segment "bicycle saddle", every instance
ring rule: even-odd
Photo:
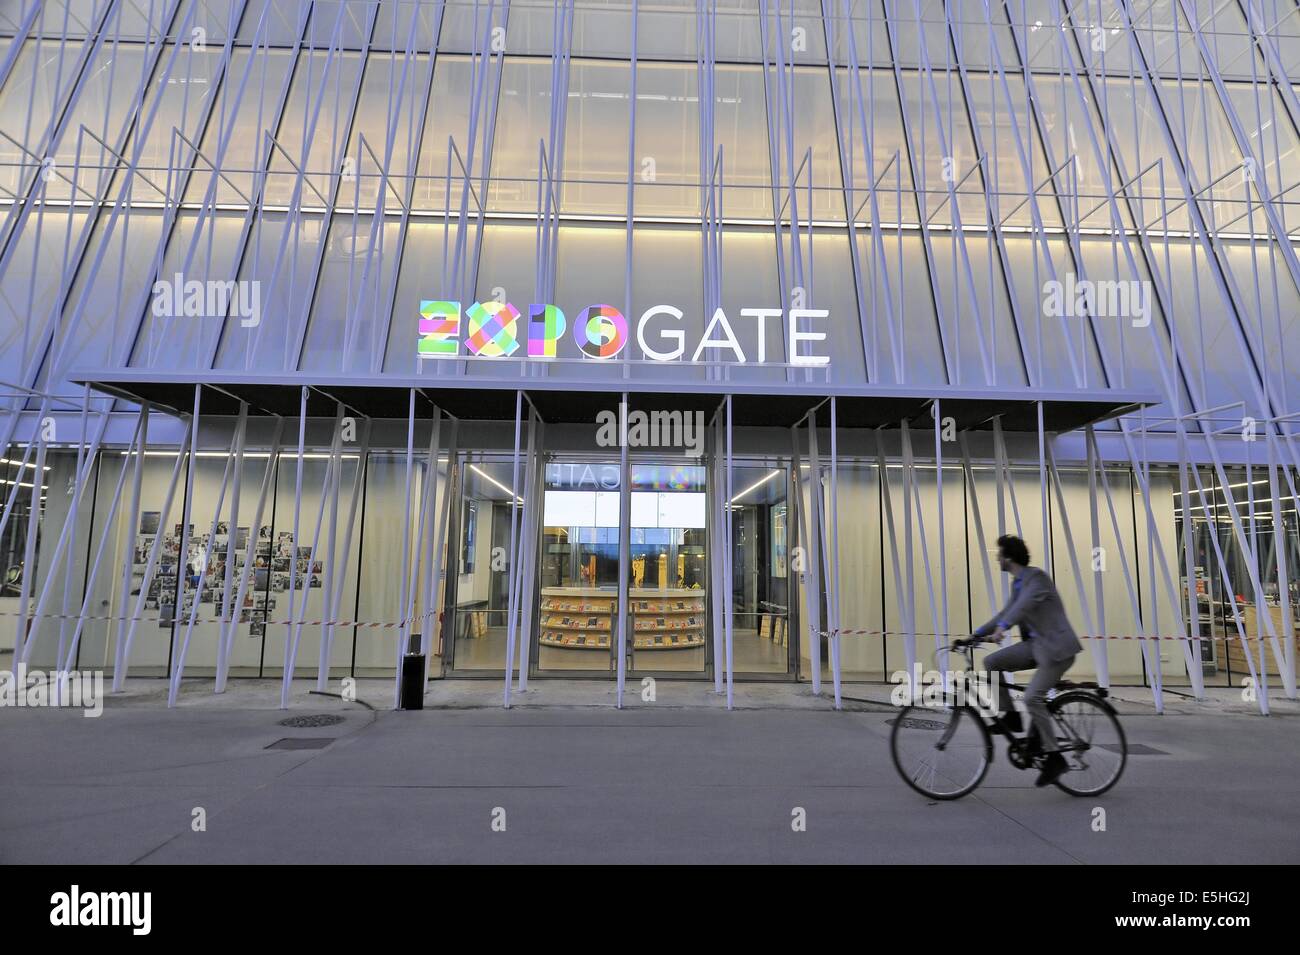
[[[1057,683],[1055,688],[1061,691],[1077,689],[1090,691],[1103,698],[1109,695],[1106,688],[1102,687],[1094,681],[1085,681],[1079,682],[1067,680],[1062,680]]]

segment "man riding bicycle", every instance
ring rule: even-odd
[[[976,630],[970,640],[957,643],[1000,642],[1010,628],[1020,625],[1023,638],[1020,643],[1004,647],[990,654],[983,662],[992,679],[996,677],[998,692],[998,720],[1005,729],[1017,733],[1021,728],[1019,715],[1012,706],[1005,673],[1037,668],[1024,693],[1024,698],[1040,748],[1047,755],[1035,785],[1041,787],[1049,785],[1062,775],[1069,766],[1060,754],[1055,731],[1046,705],[1047,694],[1068,670],[1082,647],[1067,618],[1062,601],[1050,576],[1041,569],[1029,566],[1030,555],[1026,544],[1018,537],[1006,535],[997,539],[999,568],[1014,577],[1009,602],[993,619]]]

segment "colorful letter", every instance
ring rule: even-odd
[[[566,318],[562,310],[555,306],[547,304],[532,304],[529,310],[527,357],[548,358],[555,358],[558,339],[564,334],[567,324]]]
[[[592,305],[580,312],[575,325],[574,333],[580,350],[590,357],[605,360],[617,356],[624,346],[628,336],[628,326],[625,318],[618,310],[608,305]]]
[[[459,302],[421,300],[420,305],[418,356],[422,358],[441,358],[454,357],[458,354],[461,307]]]
[[[466,312],[467,324],[466,346],[471,353],[486,357],[510,356],[518,349],[517,330],[518,310],[509,303],[487,302],[476,303]]]

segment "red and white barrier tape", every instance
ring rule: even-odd
[[[1238,634],[1232,633],[1225,636],[1213,637],[1196,637],[1184,635],[1079,635],[1080,640],[1164,640],[1187,641],[1222,639],[1234,640],[1239,639]],[[905,636],[907,632],[872,629],[860,629],[840,628],[834,631],[829,630],[819,631],[820,636],[829,636],[864,635],[871,636]],[[915,632],[914,637],[941,637],[945,639],[964,639],[965,635]],[[1245,639],[1252,641],[1269,638],[1246,635]]]
[[[216,624],[234,622],[238,625],[253,623],[268,625],[285,625],[351,627],[366,629],[395,629],[418,623],[436,614],[432,610],[409,621],[399,622],[370,622],[347,620],[265,620],[229,621],[222,618],[196,618],[195,623]],[[1240,639],[1236,633],[1218,637],[1195,637],[1184,635],[1080,635],[1081,640],[1162,640],[1185,641],[1220,639]],[[108,615],[83,617],[77,614],[56,614],[46,613],[39,615],[41,619],[100,621],[148,621],[155,622],[164,619],[160,616],[140,616],[128,617]],[[905,636],[907,632],[874,629],[840,628],[836,630],[817,631],[823,636]],[[962,639],[964,635],[917,632],[913,635],[917,637],[941,637],[945,639]],[[0,611],[0,617],[20,617],[21,613],[10,611]],[[176,622],[188,625],[188,617],[182,616],[174,618]],[[1246,635],[1245,640],[1252,641],[1271,638]],[[28,614],[28,620],[36,619],[35,615]]]
[[[373,629],[386,629],[401,628],[416,623],[435,615],[432,611],[406,622],[369,622],[345,620],[267,620],[257,619],[241,621],[228,620],[221,618],[195,618],[195,623],[217,624],[231,622],[241,625],[252,623],[275,625],[327,626]],[[160,616],[129,616],[62,614],[43,613],[39,619],[101,621],[121,621],[125,622],[140,621],[156,622],[165,619]],[[22,613],[10,611],[0,611],[0,616],[11,617],[21,617]],[[173,619],[177,623],[188,625],[190,619],[184,614]],[[27,614],[29,620],[36,619],[36,615]]]

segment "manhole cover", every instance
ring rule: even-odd
[[[907,717],[901,719],[901,727],[909,729],[914,729],[940,731],[946,729],[948,724],[940,721],[916,718],[912,717]],[[887,720],[887,725],[893,725],[899,722],[899,718]]]
[[[306,750],[323,749],[336,740],[331,737],[296,737],[294,738],[283,738],[265,747],[265,749],[290,750]]]
[[[315,728],[336,725],[344,721],[344,717],[331,714],[315,714],[313,715],[303,715],[290,717],[279,721],[278,725],[293,728]]]

